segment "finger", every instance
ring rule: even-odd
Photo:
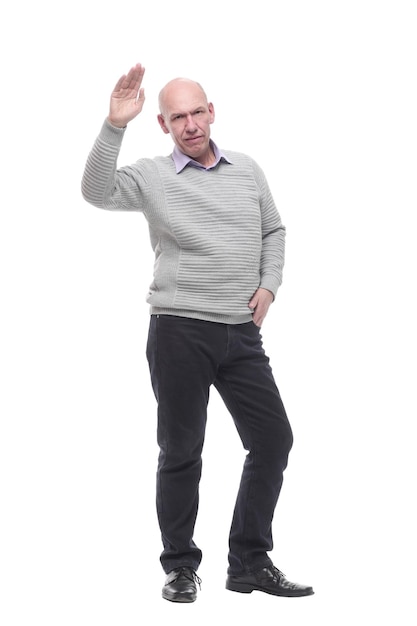
[[[137,93],[139,89],[144,76],[145,68],[141,64],[137,64],[129,70],[128,74],[123,74],[119,79],[116,84],[114,88],[113,93],[115,93],[123,91],[129,93]]]
[[[116,92],[120,90],[123,83],[126,79],[126,75],[125,74],[121,76],[117,82],[113,90],[113,92]]]
[[[145,72],[145,68],[140,64],[136,64],[135,66],[131,68],[126,78],[127,85],[126,88],[133,90],[138,90],[141,84]]]
[[[253,319],[254,324],[258,327],[261,327],[263,322],[263,320],[264,318],[260,316],[255,316],[254,314]]]

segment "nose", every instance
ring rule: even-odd
[[[186,120],[186,128],[187,132],[192,133],[196,132],[197,128],[197,126],[195,123],[193,116],[190,114],[188,114]]]

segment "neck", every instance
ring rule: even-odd
[[[216,158],[213,151],[209,149],[206,155],[203,156],[197,159],[193,159],[195,160],[205,167],[208,167],[214,163]]]

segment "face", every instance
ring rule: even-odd
[[[214,121],[214,108],[212,103],[208,103],[204,92],[200,86],[192,81],[184,79],[176,79],[167,84],[160,94],[160,106],[161,112],[158,116],[159,123],[164,132],[171,135],[174,142],[181,151],[203,165],[208,165],[213,157],[209,146],[210,134],[210,126]]]

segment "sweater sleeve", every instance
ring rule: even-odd
[[[140,169],[134,166],[130,166],[117,169],[117,162],[125,130],[113,127],[106,119],[98,136],[88,156],[81,182],[81,192],[84,199],[90,204],[96,207],[109,210],[142,210],[143,204],[143,192],[146,187],[145,179],[141,180]]]
[[[282,282],[283,270],[285,259],[285,242],[286,230],[282,222],[267,181],[261,169],[255,163],[255,177],[259,186],[260,194],[260,205],[262,225],[262,243],[260,267],[260,287],[267,289],[273,293],[275,297],[279,287]]]

